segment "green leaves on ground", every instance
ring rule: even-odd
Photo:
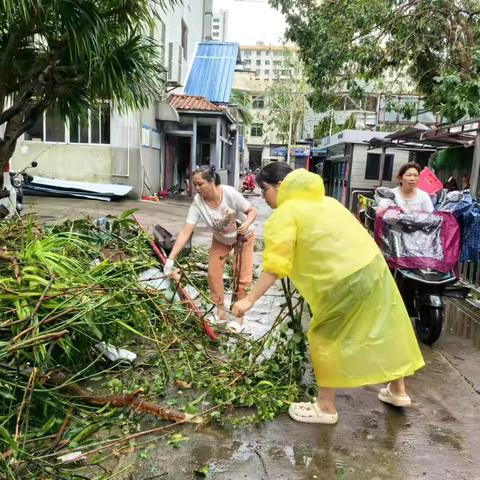
[[[233,425],[240,425],[273,419],[301,394],[299,383],[305,363],[305,343],[300,331],[300,312],[292,318],[283,310],[272,330],[259,340],[233,336],[223,331],[218,342],[212,342],[204,332],[201,322],[176,300],[171,289],[158,290],[139,280],[139,273],[158,265],[146,238],[129,217],[118,217],[98,223],[88,219],[50,227],[41,226],[29,218],[0,224],[1,250],[16,263],[0,260],[0,452],[11,450],[10,478],[39,478],[48,474],[52,466],[51,459],[35,461],[40,452],[64,445],[76,448],[88,446],[92,437],[110,428],[127,434],[138,429],[138,416],[118,409],[85,406],[63,387],[74,381],[100,398],[137,392],[147,401]],[[200,269],[205,260],[205,252],[196,251],[182,261],[183,283],[196,286],[200,291],[205,310],[212,309],[204,272]],[[135,352],[139,356],[134,364],[112,364],[94,347],[100,341]],[[68,376],[63,386],[49,384],[46,377],[59,369]],[[177,448],[186,439],[176,432],[169,440]],[[289,292],[290,301],[301,303]],[[50,436],[58,436],[55,447]]]

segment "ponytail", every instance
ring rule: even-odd
[[[203,179],[207,181],[212,182],[217,186],[221,184],[221,180],[219,174],[217,173],[214,165],[203,165],[198,167],[194,170],[193,175],[200,174]]]

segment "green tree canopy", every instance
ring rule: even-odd
[[[327,136],[333,135],[347,129],[356,129],[356,118],[355,114],[351,114],[345,121],[343,124],[337,124],[335,121],[334,116],[335,115],[331,114],[324,117],[314,128],[314,139],[320,139]]]
[[[62,115],[74,117],[85,112],[100,100],[110,100],[114,108],[120,111],[147,106],[162,91],[162,74],[166,71],[158,56],[159,50],[154,40],[148,34],[161,10],[177,0],[0,0],[0,127],[5,126],[4,134],[0,138],[0,167],[7,162],[14,152],[17,139],[30,128],[49,106],[56,104]]]
[[[248,96],[245,92],[238,90],[232,90],[231,94],[230,103],[231,107],[236,113],[237,118],[243,125],[247,126],[251,124],[253,120],[253,113],[252,113],[250,100]]]
[[[268,85],[265,92],[266,109],[264,121],[268,131],[274,133],[280,138],[283,143],[287,143],[290,138],[292,144],[297,140],[297,132],[300,121],[304,116],[305,110],[311,90],[306,80],[302,63],[299,59],[297,53],[285,49],[284,54],[282,70],[284,73],[281,77],[279,76]]]
[[[480,0],[270,0],[271,4],[285,14],[288,24],[287,37],[299,46],[309,80],[315,92],[313,105],[320,110],[325,110],[330,106],[334,93],[347,87],[352,95],[362,95],[361,85],[367,82],[385,78],[386,73],[407,77],[411,80],[419,94],[425,96],[426,107],[452,121],[468,116],[480,116]]]

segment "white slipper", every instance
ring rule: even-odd
[[[235,320],[230,320],[227,325],[227,329],[234,333],[240,334],[244,329],[244,325]]]
[[[220,320],[215,313],[210,313],[205,317],[206,321],[213,325],[223,325],[227,323],[228,322],[228,318],[224,320]]]
[[[412,402],[410,396],[406,394],[404,395],[397,395],[392,393],[390,389],[390,384],[388,384],[386,388],[381,389],[378,395],[378,399],[386,403],[393,405],[397,407],[407,407],[412,405]]]
[[[299,422],[306,423],[333,424],[336,424],[338,420],[338,413],[330,414],[322,412],[316,401],[312,402],[291,403],[288,412],[291,418]]]

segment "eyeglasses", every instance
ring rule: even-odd
[[[261,187],[261,189],[262,195],[266,195],[265,194],[271,187],[272,186],[267,186],[265,187]]]

